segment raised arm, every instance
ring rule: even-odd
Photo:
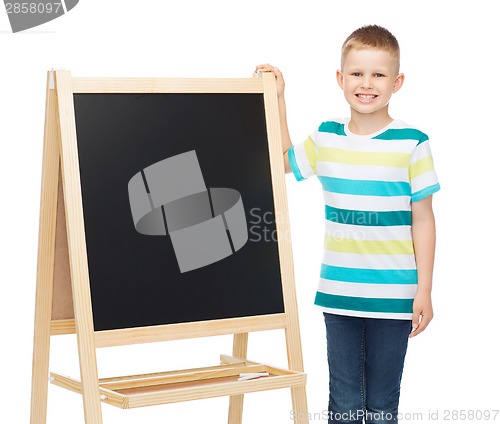
[[[291,172],[287,151],[292,145],[287,124],[286,109],[286,105],[284,95],[285,82],[284,81],[283,74],[275,67],[269,64],[264,64],[256,66],[256,72],[273,72],[276,77],[277,86],[278,102],[280,118],[280,122],[282,146],[283,155],[285,170],[286,174]]]
[[[414,330],[409,337],[414,337],[423,331],[427,326],[433,317],[433,311],[431,298],[432,280],[434,261],[436,233],[435,232],[435,223],[432,205],[432,194],[425,198],[412,204],[412,233],[418,276],[418,283],[417,292],[414,300],[412,325]]]

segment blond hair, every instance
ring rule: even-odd
[[[395,36],[385,28],[377,25],[368,25],[359,28],[349,35],[342,45],[341,56],[341,69],[343,69],[346,56],[352,49],[378,49],[386,51],[393,55],[396,62],[396,72],[399,73],[400,59],[400,53],[399,44]]]

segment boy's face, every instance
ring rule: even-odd
[[[384,50],[374,49],[353,49],[347,53],[344,62],[344,66],[342,71],[337,71],[337,79],[339,86],[344,90],[344,95],[352,110],[364,114],[369,114],[386,111],[388,110],[388,104],[393,93],[397,92],[402,86],[404,79],[404,74],[397,74],[397,64],[392,54]]]

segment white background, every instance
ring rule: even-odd
[[[361,25],[375,23],[388,27],[399,39],[406,82],[391,102],[391,114],[423,129],[429,135],[442,191],[434,196],[438,235],[434,288],[435,319],[423,334],[410,341],[402,387],[400,411],[408,416],[400,422],[450,422],[453,417],[446,412],[454,409],[479,411],[500,409],[497,316],[500,279],[497,270],[498,217],[497,213],[498,132],[499,32],[492,1],[371,1],[341,2],[310,0],[306,2],[266,1],[226,1],[82,0],[69,14],[32,30],[12,35],[5,12],[0,15],[0,162],[1,181],[0,234],[1,394],[0,423],[28,423],[29,415],[36,262],[46,71],[54,67],[70,70],[74,76],[189,77],[250,77],[256,64],[269,62],[279,67],[285,75],[290,133],[295,144],[305,138],[322,120],[349,114],[346,104],[334,78],[339,62],[340,45],[348,34]],[[323,238],[322,197],[317,180],[296,183],[289,174],[287,184],[300,321],[311,422],[319,422],[328,400],[327,369],[322,314],[313,307]],[[231,353],[231,336],[98,350],[99,377],[158,371],[216,364],[220,353]],[[124,411],[103,404],[104,423],[226,423],[227,398],[220,398]],[[289,423],[291,406],[289,389],[246,395],[244,423]],[[53,386],[49,388],[48,423],[83,423],[81,396]],[[250,335],[249,358],[286,367],[285,341],[282,331]],[[50,370],[79,377],[75,337],[70,335],[52,338]]]

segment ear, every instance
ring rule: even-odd
[[[393,86],[393,93],[396,93],[402,86],[404,82],[405,77],[403,73],[400,73],[396,78],[396,79]]]
[[[343,75],[340,69],[336,71],[336,76],[337,82],[340,88],[343,90]]]

